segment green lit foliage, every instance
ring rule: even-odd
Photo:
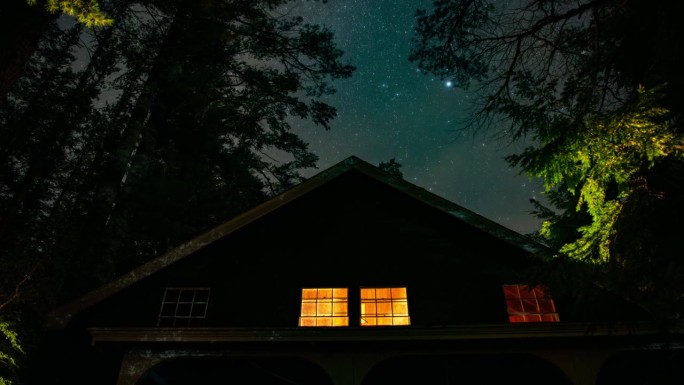
[[[88,27],[102,27],[111,25],[113,23],[113,19],[107,17],[107,15],[101,11],[100,7],[97,1],[93,0],[47,0],[46,7],[51,13],[62,13],[73,17],[79,22],[84,24]],[[27,0],[29,5],[36,5],[37,0]]]
[[[553,210],[533,201],[538,216],[546,221],[537,237],[550,246],[549,256],[561,277],[573,269],[593,284],[597,283],[637,302],[660,318],[677,317],[684,309],[684,266],[678,232],[684,207],[684,163],[682,156],[684,80],[678,59],[683,54],[678,38],[683,32],[672,4],[667,2],[531,0],[512,3],[489,0],[436,0],[431,11],[417,11],[417,32],[410,58],[422,70],[454,81],[463,88],[473,88],[476,97],[468,128],[493,130],[495,136],[510,141],[523,140],[530,145],[522,152],[506,157],[510,164],[521,168],[528,175],[543,178]]]
[[[594,263],[605,263],[610,260],[611,246],[616,234],[616,224],[622,213],[625,202],[634,200],[640,190],[648,190],[644,173],[649,170],[661,159],[671,155],[680,157],[684,138],[674,132],[668,119],[668,111],[655,105],[654,91],[640,88],[637,102],[609,115],[601,117],[587,117],[585,122],[586,128],[582,135],[567,136],[561,145],[555,145],[548,158],[541,164],[528,164],[527,172],[544,179],[547,191],[557,188],[564,188],[577,198],[576,211],[586,210],[591,218],[591,223],[577,228],[580,238],[562,246],[559,251],[573,258]],[[554,222],[546,220],[543,225],[542,235],[552,238]],[[521,159],[524,155],[510,158],[514,161]],[[544,147],[548,143],[541,143],[540,147]],[[544,150],[530,149],[529,152]]]
[[[14,376],[18,367],[17,356],[25,354],[18,339],[17,333],[11,328],[9,323],[4,321],[0,320],[0,385],[10,385],[14,382],[9,378]]]

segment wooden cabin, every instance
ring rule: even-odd
[[[536,254],[544,247],[530,239],[352,156],[272,199],[166,253],[90,293],[55,310],[50,317],[56,349],[51,370],[63,372],[70,382],[119,385],[234,384],[306,385],[445,384],[475,383],[490,384],[636,384],[659,373],[682,384],[684,361],[676,330],[666,335],[642,317],[638,310],[629,310],[624,323],[600,324],[570,298],[553,298],[553,288],[529,285],[529,270],[541,264]]]

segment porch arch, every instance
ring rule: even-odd
[[[252,356],[248,357],[183,357],[167,359],[149,369],[141,378],[136,385],[175,385],[199,383],[205,385],[219,384],[280,385],[290,385],[294,384],[309,385],[333,385],[331,378],[320,366],[302,358],[292,357],[267,357]]]
[[[438,354],[436,355],[410,355],[393,357],[385,360],[371,368],[362,381],[361,385],[382,385],[386,384],[399,385],[431,384],[440,385],[462,384],[466,380],[481,384],[500,384],[515,385],[546,384],[571,385],[569,379],[558,367],[543,359],[530,354]]]
[[[604,363],[599,372],[596,384],[601,385],[617,384],[626,385],[656,384],[661,385],[679,385],[684,384],[684,349],[680,346],[664,347],[649,349],[627,351],[615,354]]]

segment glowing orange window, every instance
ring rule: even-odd
[[[301,314],[299,321],[299,326],[307,327],[334,326],[349,326],[348,311],[348,292],[347,288],[302,288]]]
[[[506,300],[509,317],[509,322],[513,323],[524,322],[559,322],[559,317],[552,298],[544,293],[542,288],[538,287],[530,288],[525,285],[503,285],[504,296]]]
[[[408,310],[407,295],[406,287],[395,287],[391,288],[361,288],[361,311],[360,326],[410,325],[410,319]]]

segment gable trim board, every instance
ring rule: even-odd
[[[213,243],[318,188],[349,171],[354,170],[423,203],[460,220],[482,231],[527,251],[533,255],[543,250],[544,246],[516,232],[400,178],[395,177],[356,157],[352,156],[321,172],[283,193],[208,231],[100,287],[77,299],[66,304],[52,312],[47,321],[47,326],[51,328],[64,328],[75,314],[152,275],[158,271]]]

